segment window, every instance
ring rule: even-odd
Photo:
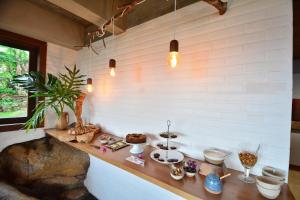
[[[6,31],[0,29],[0,131],[8,131],[21,129],[26,121],[32,116],[36,103],[37,99],[27,98],[31,95],[24,90],[11,83],[13,76],[18,74],[27,73],[31,71],[39,71],[45,74],[46,56],[46,43],[35,39],[30,38]]]

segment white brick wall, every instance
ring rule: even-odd
[[[157,134],[166,130],[166,120],[170,119],[172,123],[171,130],[178,131],[184,135],[176,140],[182,144],[180,150],[197,158],[202,158],[202,149],[212,146],[226,149],[235,152],[227,162],[228,166],[242,171],[237,155],[238,150],[245,145],[262,145],[259,161],[254,171],[259,174],[262,166],[270,165],[287,170],[289,162],[289,149],[292,84],[292,0],[237,0],[232,2],[228,11],[224,16],[219,16],[215,9],[203,2],[193,4],[178,11],[178,24],[176,36],[180,43],[180,51],[182,59],[181,65],[175,69],[170,69],[166,64],[166,60],[169,42],[172,38],[172,14],[166,15],[130,29],[117,37],[116,44],[117,48],[113,55],[117,61],[116,78],[109,77],[108,60],[113,54],[111,39],[107,39],[108,49],[102,50],[99,56],[93,54],[89,65],[88,49],[81,50],[78,59],[78,63],[83,71],[93,78],[94,90],[89,99],[90,104],[86,106],[92,122],[100,123],[115,134],[122,135],[130,132],[141,131]],[[102,44],[97,42],[94,46],[98,47]]]
[[[55,74],[60,71],[64,69],[64,65],[73,65],[78,52],[50,43],[48,43],[47,50],[47,58],[46,69],[48,73],[52,73]],[[3,132],[0,133],[0,151],[9,145],[39,138],[44,137],[44,133],[43,129],[36,129],[38,130],[33,130],[26,134],[23,130],[19,131]],[[55,123],[56,117],[54,113],[50,112],[49,112],[46,117],[46,121],[45,126],[48,127],[53,127]]]

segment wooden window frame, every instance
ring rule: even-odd
[[[29,71],[38,71],[45,75],[46,73],[46,63],[47,47],[47,43],[42,41],[25,36],[14,33],[0,29],[0,44],[3,45],[28,51],[30,52],[29,65]],[[24,123],[33,115],[33,111],[36,106],[37,100],[38,99],[28,98],[28,102],[27,117],[12,118],[8,118],[0,119],[0,132],[12,131],[17,130],[23,129]],[[44,128],[44,122],[39,126]],[[27,95],[30,96],[30,94]]]

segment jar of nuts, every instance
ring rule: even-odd
[[[258,158],[258,156],[257,155],[260,148],[260,144],[256,151],[242,151],[238,153],[239,159],[244,168],[244,174],[239,175],[239,179],[244,182],[247,183],[255,183],[255,179],[251,177],[250,176],[250,171],[252,167],[254,167],[257,162]]]

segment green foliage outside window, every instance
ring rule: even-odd
[[[14,76],[28,72],[29,60],[29,52],[24,50],[13,48],[6,46],[0,45],[0,118],[21,117],[27,117],[27,101],[28,97],[27,93],[24,89],[19,87],[12,83],[12,80]]]

